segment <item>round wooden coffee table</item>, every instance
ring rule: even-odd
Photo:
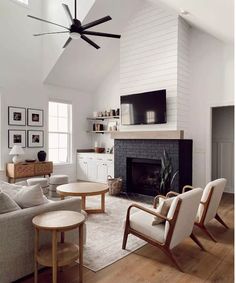
[[[53,283],[57,283],[57,268],[70,264],[79,258],[79,282],[82,283],[83,279],[83,271],[82,273],[83,265],[83,224],[85,221],[85,216],[79,212],[71,211],[50,211],[34,217],[32,221],[35,228],[35,273],[34,282],[37,283],[38,281],[38,264],[45,266],[52,267],[53,273]],[[72,243],[65,242],[65,232],[79,227],[79,246]],[[40,230],[44,230],[52,232],[52,245],[50,245],[39,247],[39,234]],[[61,240],[59,244],[58,241],[57,233],[61,233]]]
[[[82,209],[86,211],[88,213],[104,213],[105,211],[105,195],[109,190],[107,185],[99,183],[87,182],[80,182],[76,183],[71,183],[63,185],[58,186],[57,188],[57,192],[61,197],[62,200],[66,196],[80,196],[82,201]],[[96,209],[86,208],[86,197],[89,196],[94,196],[96,195],[101,195],[101,208]]]

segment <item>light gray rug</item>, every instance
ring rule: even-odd
[[[100,270],[124,257],[143,246],[146,242],[132,235],[129,235],[126,250],[122,250],[122,244],[124,228],[124,223],[126,216],[127,209],[130,204],[135,202],[127,199],[115,197],[107,195],[106,198],[106,214],[92,214],[88,215],[88,220],[86,221],[87,231],[87,237],[86,244],[84,247],[84,266],[95,272]],[[87,207],[99,207],[100,203],[100,198],[96,196],[87,198]]]

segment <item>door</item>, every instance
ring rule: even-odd
[[[216,107],[212,109],[212,180],[223,177],[227,179],[227,183],[226,185],[225,192],[229,192],[234,193],[234,106],[227,106],[225,107]]]

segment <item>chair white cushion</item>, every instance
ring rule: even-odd
[[[153,215],[143,211],[139,211],[130,215],[130,227],[135,230],[146,236],[150,237],[152,239],[157,241],[161,243],[164,243],[164,235],[165,225],[161,224],[153,226],[152,224],[153,220]],[[150,210],[156,211],[156,209],[152,209]]]
[[[215,217],[217,210],[219,206],[226,183],[226,179],[222,178],[221,178],[208,183],[203,192],[203,194],[201,200],[203,202],[207,201],[209,195],[212,187],[214,187],[212,196],[206,215],[204,222],[204,224],[206,224]],[[200,204],[198,210],[197,215],[195,221],[199,223],[200,222],[203,215],[204,207],[204,205]]]
[[[175,213],[178,201],[181,200],[181,203],[179,211],[173,232],[172,238],[170,244],[170,250],[181,242],[192,233],[194,223],[196,216],[197,210],[199,206],[200,200],[202,196],[203,191],[200,187],[195,189],[179,195],[176,197],[172,203],[167,216],[169,219],[173,218],[174,214]],[[165,240],[167,236],[169,231],[170,226],[168,221],[166,221],[164,237]]]
[[[14,200],[11,199],[8,195],[1,191],[0,192],[0,214],[2,214],[14,211],[19,210],[21,209]]]
[[[41,188],[39,184],[38,185],[23,187],[16,195],[14,199],[18,205],[22,208],[26,208],[35,206],[47,203],[49,202],[45,196],[44,196]]]
[[[157,209],[156,207],[156,212],[164,216],[167,216],[169,210],[172,202],[173,202],[174,198],[173,197],[171,198],[166,198],[168,199],[160,198],[159,199],[159,203]],[[164,223],[165,221],[165,220],[157,216],[154,216],[154,218],[152,224],[153,225],[157,225],[161,223]]]

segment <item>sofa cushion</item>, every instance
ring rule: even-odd
[[[14,200],[17,193],[21,190],[23,186],[21,185],[12,184],[5,182],[2,181],[0,184],[0,190],[6,194],[12,199]]]
[[[21,209],[15,201],[11,199],[8,195],[1,191],[0,192],[0,214],[2,214],[14,211],[19,210]]]
[[[32,186],[27,186],[21,187],[23,188],[19,190],[14,199],[18,205],[22,208],[26,208],[35,206],[47,203],[49,202],[45,196],[44,197],[43,192],[39,184]]]
[[[164,199],[165,198],[160,198],[159,200],[159,204],[157,208],[156,207],[156,212],[164,216],[167,216],[168,213],[170,208],[171,204],[172,203],[174,198],[170,198]],[[154,216],[154,218],[152,224],[153,225],[157,225],[161,223],[165,222],[165,220],[157,216]]]

